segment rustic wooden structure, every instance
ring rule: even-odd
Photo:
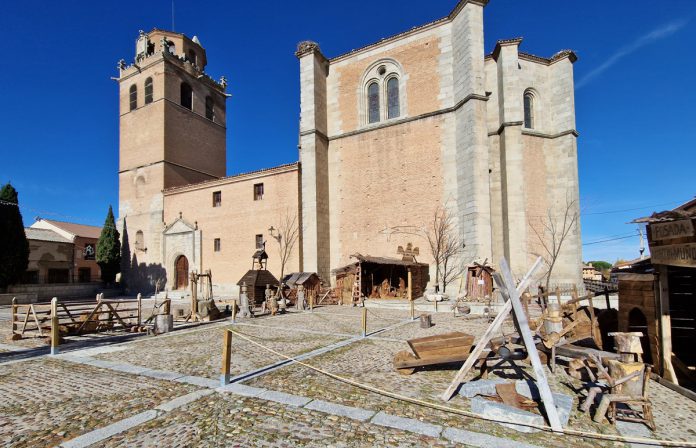
[[[411,272],[412,284],[412,289],[411,293],[413,298],[421,297],[429,280],[429,265],[413,261],[381,257],[364,256],[360,254],[350,256],[358,261],[332,271],[336,279],[336,290],[342,304],[350,304],[358,302],[365,298],[398,299],[408,299],[408,273]]]
[[[493,293],[493,275],[495,270],[484,262],[483,264],[476,263],[467,267],[466,284],[466,295],[468,299],[477,300],[481,300],[491,298]]]
[[[59,301],[56,297],[50,302],[27,304],[18,304],[13,299],[11,316],[12,338],[20,338],[29,336],[36,337],[51,337],[53,347],[59,345],[61,337],[67,335],[78,335],[103,331],[120,330],[128,330],[134,326],[138,327],[142,325],[142,302],[139,295],[137,299],[104,299],[102,295],[97,295],[97,301]]]
[[[295,272],[284,276],[281,283],[289,289],[284,292],[285,296],[294,302],[297,292],[298,286],[303,286],[305,297],[308,304],[311,303],[315,304],[322,299],[326,292],[325,290],[322,295],[322,281],[316,272]]]
[[[247,294],[251,306],[261,305],[265,300],[265,293],[266,285],[276,286],[280,283],[271,272],[266,269],[268,256],[264,249],[259,249],[252,255],[252,268],[238,281],[237,285],[241,287],[244,282],[248,289]]]
[[[393,366],[400,374],[409,375],[413,373],[417,367],[465,361],[469,355],[474,341],[474,336],[460,332],[449,333],[408,340],[408,344],[413,352],[413,355],[407,351],[401,351],[396,354],[393,361]]]
[[[644,269],[640,278],[635,271],[630,275],[619,276],[619,331],[642,331],[647,337],[648,350],[644,349],[646,362],[651,362],[660,375],[674,383],[696,388],[696,382],[693,377],[696,370],[696,348],[693,342],[696,338],[696,198],[672,210],[655,213],[648,217],[636,219],[634,223],[647,224],[647,234],[651,255],[652,270]]]

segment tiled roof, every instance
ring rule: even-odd
[[[71,241],[65,238],[59,234],[52,230],[46,229],[42,229],[27,227],[29,228],[25,228],[25,234],[27,239],[30,240],[44,241],[66,243],[72,243]]]
[[[81,224],[60,221],[45,219],[41,219],[65,231],[73,234],[80,237],[99,239],[102,228],[100,227]]]

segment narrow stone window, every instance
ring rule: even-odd
[[[141,251],[145,250],[144,236],[143,231],[139,230],[136,232],[135,245],[135,249]]]
[[[196,52],[193,50],[189,50],[188,55],[188,59],[193,65],[197,65],[197,59]]]
[[[213,206],[214,207],[220,207],[221,205],[221,191],[215,191],[212,196]]]
[[[530,129],[534,129],[534,95],[530,92],[526,92],[524,95],[524,127]]]
[[[399,117],[400,113],[399,100],[399,81],[397,77],[393,77],[388,80],[387,85],[388,114],[388,119]]]
[[[153,81],[151,77],[148,77],[145,82],[144,93],[145,91],[145,99],[144,97],[145,104],[149,104],[153,102]]]
[[[183,82],[180,88],[180,105],[192,111],[192,100],[193,94],[191,86],[187,83]]]
[[[130,107],[130,111],[136,110],[137,106],[137,87],[134,83],[130,88],[129,93]]]
[[[262,200],[264,195],[264,186],[263,182],[258,184],[254,184],[254,199],[255,201]]]
[[[213,100],[211,96],[207,96],[205,100],[205,108],[206,118],[212,121],[214,121],[215,117],[215,113],[214,104]]]
[[[380,105],[379,90],[379,86],[377,82],[372,82],[368,87],[368,97],[369,123],[375,123],[380,121]]]
[[[255,245],[257,250],[260,249],[264,249],[264,243],[263,236],[262,234],[258,234],[256,235],[255,236]]]
[[[221,248],[221,242],[220,238],[215,238],[214,241],[214,251],[216,252],[220,252]]]

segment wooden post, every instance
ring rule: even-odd
[[[671,322],[669,302],[669,287],[667,267],[663,265],[657,265],[658,281],[659,313],[660,344],[659,355],[661,358],[662,376],[673,383],[678,384],[676,373],[673,366],[671,357],[672,351]]]
[[[315,290],[310,290],[309,293],[309,308],[311,312],[313,311],[314,303]]]
[[[51,344],[50,355],[57,355],[59,351],[58,347],[60,343],[59,321],[57,313],[57,297],[53,297],[51,301]]]
[[[224,335],[222,361],[221,375],[220,380],[221,386],[223,386],[230,383],[231,354],[232,337],[232,333],[225,329]]]
[[[12,309],[11,313],[12,325],[12,334],[14,335],[16,332],[17,327],[16,322],[17,306],[17,302],[16,297],[13,297],[12,302]]]
[[[447,389],[441,397],[444,401],[448,401],[454,394],[457,389],[489,343],[493,336],[502,325],[512,309],[512,302],[509,300],[504,303],[503,307],[499,312],[478,343],[477,343],[464,364],[460,369]],[[529,285],[534,275],[541,266],[543,260],[539,256],[533,265],[517,287],[518,292],[524,291]]]
[[[137,325],[140,326],[142,325],[142,297],[140,293],[138,293],[137,296]]]
[[[411,320],[415,320],[415,308],[414,301],[411,300],[410,303],[410,314]]]
[[[556,292],[556,296],[559,307],[562,309],[561,296],[560,286],[559,288],[557,285]]]
[[[362,337],[365,338],[367,333],[367,309],[363,307],[362,310],[362,327],[361,325],[362,331]]]
[[[411,320],[415,320],[415,305],[413,300],[412,291],[412,273],[410,268],[409,267],[407,274],[407,299],[409,300],[410,304],[410,314]]]
[[[604,293],[606,302],[606,308],[607,310],[611,309],[610,298],[608,290],[608,289],[605,285],[604,289]]]
[[[437,314],[438,310],[438,302],[436,299],[434,302],[434,310]]]
[[[235,323],[236,313],[237,303],[236,305],[236,300],[233,300],[232,305],[232,323]]]

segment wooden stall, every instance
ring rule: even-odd
[[[696,313],[696,198],[670,211],[655,213],[648,217],[637,219],[633,222],[647,224],[647,233],[653,269],[652,279],[645,277],[643,287],[634,286],[640,279],[634,278],[631,287],[633,293],[640,291],[641,301],[630,299],[631,294],[621,295],[622,280],[620,279],[620,309],[623,302],[629,305],[619,316],[619,328],[623,331],[640,331],[640,327],[645,327],[650,340],[656,347],[650,351],[653,362],[665,378],[673,382],[696,389]]]
[[[252,267],[239,281],[237,285],[241,287],[244,282],[248,288],[247,295],[251,304],[260,305],[265,301],[265,295],[266,285],[270,285],[272,289],[276,290],[279,284],[279,282],[271,272],[266,269],[268,256],[264,249],[259,249],[253,254],[252,259],[253,260]]]
[[[429,280],[429,264],[399,259],[380,257],[364,256],[360,254],[355,254],[350,256],[357,261],[332,271],[336,279],[336,291],[340,298],[339,301],[344,304],[350,304],[366,298],[377,299],[407,299],[407,282],[409,270],[412,276],[412,295],[414,299],[422,296]]]
[[[493,275],[495,271],[492,267],[485,264],[476,263],[467,267],[467,275],[466,279],[467,297],[470,299],[480,300],[491,297],[493,292]]]
[[[311,295],[316,301],[321,297],[322,281],[316,272],[294,272],[283,277],[282,283],[289,289],[285,291],[286,298],[287,297],[294,302],[297,294],[297,290],[298,286],[302,286],[305,292],[305,296],[308,300]]]

